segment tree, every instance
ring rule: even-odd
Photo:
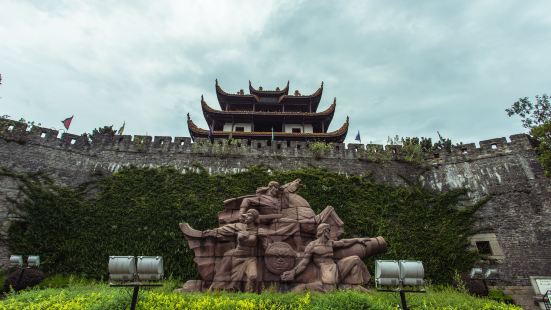
[[[116,133],[114,129],[113,131],[113,125],[109,126],[106,126],[100,127],[93,129],[91,136],[93,137],[97,135],[107,135],[114,136]]]
[[[518,101],[514,102],[510,108],[505,110],[509,117],[516,115],[520,116],[523,126],[530,129],[530,135],[533,137],[537,144],[536,150],[538,154],[538,159],[542,165],[546,176],[551,177],[551,106],[548,95],[544,94],[540,96],[536,94],[535,98],[536,100],[534,104],[528,97],[520,98]]]
[[[509,117],[516,115],[520,116],[522,119],[522,123],[525,128],[533,128],[542,125],[551,121],[551,105],[549,101],[549,96],[546,94],[541,95],[543,96],[535,95],[536,101],[534,105],[528,97],[521,98],[517,101],[512,104],[511,108],[505,110]]]

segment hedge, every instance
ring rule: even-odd
[[[397,293],[372,292],[364,293],[349,291],[339,291],[325,294],[317,293],[310,293],[302,294],[269,292],[260,294],[242,293],[172,293],[172,285],[163,289],[141,290],[138,301],[137,309],[194,309],[198,310],[203,309],[268,309],[272,310],[285,309],[336,309],[357,310],[372,309],[376,310],[391,309],[398,309],[400,299]],[[49,309],[66,310],[91,309],[127,309],[131,298],[131,289],[111,288],[104,284],[77,285],[63,289],[35,289],[16,294],[11,294],[4,300],[0,301],[0,310],[20,310],[31,309],[36,310]],[[407,293],[408,306],[414,309],[442,309],[451,310],[456,309],[491,310],[520,310],[520,307],[496,302],[485,298],[477,298],[464,293],[460,293],[450,288],[436,289],[430,288],[426,294]]]

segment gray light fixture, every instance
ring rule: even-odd
[[[9,259],[9,266],[12,268],[23,268],[24,262],[23,255],[11,255]],[[36,255],[31,255],[27,256],[27,264],[26,268],[38,268],[40,265],[40,257]]]
[[[487,280],[494,280],[498,278],[499,277],[499,273],[497,269],[493,268],[489,268],[484,271],[483,268],[477,267],[473,268],[472,268],[469,274],[470,279],[477,279],[482,280],[482,282],[487,293],[489,290]]]
[[[499,274],[497,269],[491,268],[489,270],[488,268],[484,274],[484,278],[487,279],[494,279],[498,278]]]
[[[109,269],[109,280],[116,283],[110,283],[110,286],[117,287],[133,287],[132,301],[129,309],[134,310],[136,306],[140,287],[162,286],[162,283],[152,283],[147,281],[158,281],[162,280],[164,275],[163,266],[163,258],[160,256],[138,256],[138,260],[133,256],[109,256],[108,271]]]
[[[471,279],[478,278],[476,277],[481,278],[483,274],[482,268],[472,268],[469,274],[469,276]]]
[[[421,261],[403,260],[399,260],[400,270],[400,280],[403,286],[420,286],[424,285],[424,269],[423,265]]]
[[[423,286],[425,282],[424,279],[424,268],[421,261],[407,260],[376,260],[375,265],[375,281],[376,287],[382,286],[385,287],[419,286]]]
[[[109,262],[108,266],[109,274],[109,280],[119,282],[130,281],[134,281],[136,274],[136,261],[134,256],[109,256]]]
[[[162,279],[164,275],[163,264],[163,258],[159,256],[138,256],[137,265],[137,272],[139,281],[158,281]]]
[[[399,281],[400,274],[400,270],[398,261],[392,260],[376,260],[375,265],[375,282],[376,286],[399,286],[400,282]]]
[[[499,277],[499,273],[497,269],[493,268],[484,269],[479,267],[474,267],[476,268],[472,268],[468,276],[472,279],[476,279],[491,280],[495,279]]]
[[[23,267],[23,256],[21,255],[11,255],[9,259],[9,266],[12,268],[19,268]]]
[[[27,263],[28,267],[32,267],[37,268],[40,266],[40,257],[36,255],[32,255],[27,257]]]
[[[40,265],[40,257],[36,255],[29,255],[27,258],[27,266],[24,267],[23,264],[24,260],[22,255],[11,255],[9,259],[9,266],[18,270],[14,271],[19,273],[16,280],[14,287],[18,288],[20,287],[20,283],[24,276],[25,270],[33,268],[38,268]]]
[[[407,260],[376,260],[375,265],[375,280],[376,288],[381,291],[396,292],[400,292],[401,308],[404,310],[408,310],[405,292],[410,292],[423,293],[426,291],[421,287],[425,284],[424,277],[424,268],[421,261]],[[419,286],[421,288],[414,289]],[[404,289],[405,286],[408,290]]]

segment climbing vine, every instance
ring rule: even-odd
[[[204,171],[183,173],[172,168],[144,168],[128,167],[102,179],[75,188],[60,186],[43,176],[33,175],[19,175],[1,169],[0,175],[12,177],[18,181],[25,198],[14,202],[21,217],[11,225],[8,234],[8,243],[12,253],[29,253],[41,255],[44,270],[51,273],[68,273],[97,278],[106,276],[107,256],[112,255],[163,255],[165,262],[165,272],[179,278],[188,279],[197,277],[192,251],[188,248],[178,227],[178,222],[188,222],[197,229],[217,227],[217,213],[223,209],[223,200],[255,192],[256,187],[264,185],[272,179],[282,183],[298,178],[303,180],[304,185],[299,191],[317,213],[328,205],[332,205],[345,224],[345,237],[384,236],[389,244],[389,251],[377,259],[408,259],[423,260],[428,277],[435,283],[450,282],[455,271],[466,271],[478,257],[468,249],[468,236],[472,234],[473,213],[478,206],[457,208],[465,192],[460,190],[441,193],[431,192],[417,185],[397,187],[374,183],[368,177],[346,176],[315,168],[271,172],[261,167],[251,167],[248,171],[230,175],[209,175]],[[373,268],[373,261],[369,260],[368,267]]]

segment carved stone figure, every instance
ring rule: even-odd
[[[252,197],[248,197],[243,199],[240,206],[240,213],[244,213],[248,209],[252,207],[257,208],[261,214],[282,214],[282,209],[286,209],[293,205],[302,204],[298,201],[297,196],[292,196],[290,195],[296,192],[301,184],[301,179],[297,179],[280,187],[279,182],[273,181],[269,182],[267,187],[261,187],[256,190],[256,195]]]
[[[360,288],[368,283],[370,275],[362,259],[386,251],[386,243],[382,237],[346,239],[338,240],[343,231],[344,224],[331,206],[327,206],[323,211],[316,215],[307,201],[296,193],[302,181],[298,179],[282,186],[273,180],[267,187],[258,188],[255,195],[244,196],[224,201],[224,210],[218,214],[220,227],[204,231],[195,230],[188,223],[181,223],[180,227],[190,247],[194,252],[200,280],[188,280],[180,291],[226,290],[235,291],[259,291],[267,287],[275,288],[284,291],[292,290],[299,291],[304,289],[325,291],[337,288]]]
[[[317,239],[309,243],[305,250],[303,257],[293,269],[284,272],[281,276],[282,281],[293,281],[297,275],[301,274],[312,261],[319,272],[316,278],[307,278],[305,283],[301,283],[293,289],[297,291],[308,289],[309,290],[326,291],[334,289],[341,283],[346,284],[355,288],[363,288],[362,285],[367,285],[370,278],[370,275],[365,265],[358,255],[351,255],[336,261],[334,258],[334,249],[341,248],[346,248],[356,244],[365,244],[371,241],[369,238],[360,238],[337,240],[330,240],[330,225],[323,223],[318,225],[317,234]]]
[[[275,242],[268,246],[265,252],[265,261],[266,267],[270,272],[274,274],[279,275],[286,271],[294,267],[297,255],[296,253],[289,244],[282,242]]]
[[[225,252],[223,258],[216,267],[213,281],[210,287],[211,290],[222,289],[228,290],[245,291],[254,291],[256,286],[257,276],[257,260],[258,240],[259,234],[256,222],[260,213],[256,209],[251,209],[242,215],[242,223],[228,224],[212,230],[207,230],[202,234],[206,237],[210,237],[219,238],[235,236],[237,241],[237,246],[233,249]]]

